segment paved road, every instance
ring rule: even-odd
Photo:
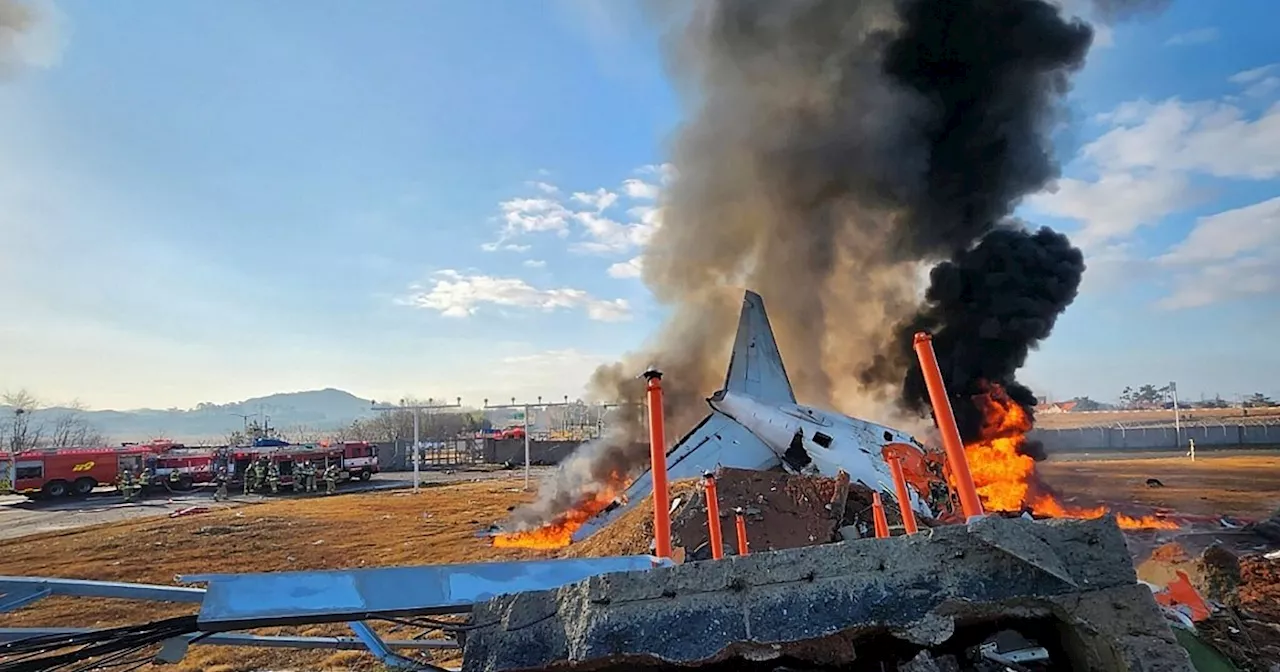
[[[244,496],[233,492],[229,502],[212,502],[213,488],[203,488],[191,492],[167,497],[155,495],[139,502],[127,503],[111,489],[103,489],[84,500],[66,499],[55,501],[31,501],[24,497],[0,497],[0,539],[13,538],[37,533],[69,529],[142,517],[162,515],[191,506],[227,508],[271,501],[271,497],[259,495]],[[420,474],[422,484],[509,478],[518,479],[523,476],[522,470],[475,471],[444,472],[425,471]],[[346,493],[412,488],[412,474],[403,472],[377,474],[368,482],[353,482],[339,486],[339,492]],[[533,468],[530,473],[535,482],[551,468]]]

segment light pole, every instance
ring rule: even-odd
[[[408,404],[402,399],[399,406],[377,406],[377,401],[371,402],[372,410],[382,412],[400,410],[412,410],[413,426],[413,453],[412,457],[414,477],[413,482],[413,489],[415,493],[419,491],[420,467],[420,435],[419,412],[424,409],[461,408],[461,397],[456,397],[456,403],[452,404],[443,403],[435,404],[433,398],[428,399],[427,404]]]
[[[531,407],[535,406],[541,409],[568,406],[567,395],[564,402],[543,403],[541,395],[537,399],[537,404],[524,403],[520,404],[515,403],[515,397],[510,398],[512,403],[503,405],[488,405],[488,399],[484,400],[483,410],[519,408],[523,410],[524,418],[523,428],[524,440],[524,489],[529,490],[531,465],[530,448],[530,415]]]
[[[1178,401],[1176,382],[1170,381],[1169,386],[1172,397],[1175,426],[1175,439],[1176,445],[1180,450],[1181,444],[1180,419],[1180,411]]]

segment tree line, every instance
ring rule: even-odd
[[[1135,387],[1127,386],[1120,392],[1117,405],[1096,401],[1086,396],[1071,399],[1075,404],[1072,410],[1080,411],[1127,410],[1172,409],[1174,404],[1174,388],[1170,385],[1160,386],[1146,384]],[[1268,408],[1280,405],[1264,393],[1256,392],[1242,397],[1238,403],[1232,403],[1218,395],[1211,399],[1192,400],[1186,399],[1178,399],[1178,407],[1192,409],[1221,409],[1238,407],[1245,408]]]
[[[18,452],[40,448],[49,448],[104,445],[106,438],[83,415],[87,407],[77,400],[67,403],[54,405],[46,404],[26,390],[0,393],[0,406],[8,407],[8,417],[0,417],[0,447],[7,451]]]

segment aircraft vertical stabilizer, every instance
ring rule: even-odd
[[[795,404],[796,400],[790,383],[760,295],[748,290],[745,295],[732,354],[725,382],[725,390],[751,397],[768,404]]]

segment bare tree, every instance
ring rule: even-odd
[[[5,448],[12,452],[20,452],[35,448],[40,442],[44,427],[42,422],[37,421],[33,416],[42,407],[41,402],[27,390],[23,389],[15,392],[6,392],[0,395],[0,403],[7,407],[11,417],[1,425],[7,428],[7,436],[2,437]]]
[[[97,446],[105,443],[105,438],[88,420],[83,414],[88,407],[78,400],[74,400],[59,407],[59,411],[48,426],[48,434],[47,445],[54,447],[64,447]]]

